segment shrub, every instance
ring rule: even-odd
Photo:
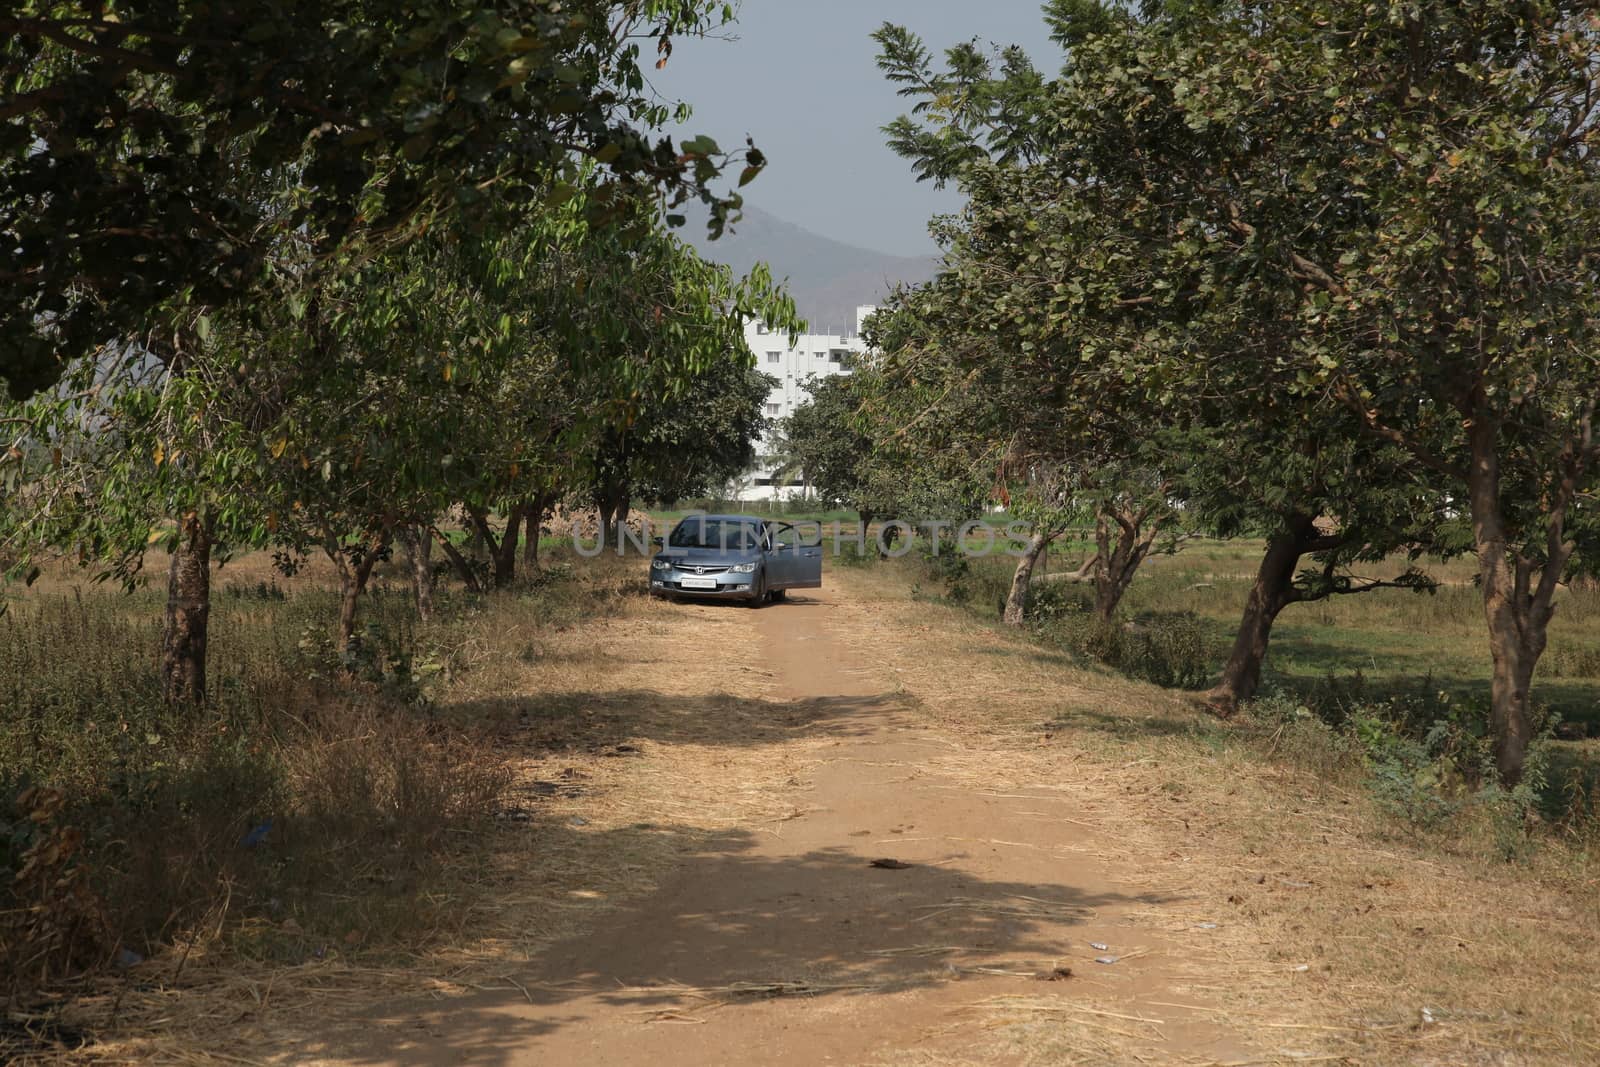
[[[166,942],[233,928],[229,916],[293,911],[308,929],[337,901],[392,902],[394,922],[432,922],[415,897],[453,849],[451,829],[479,821],[493,808],[508,779],[504,759],[466,734],[443,729],[420,699],[421,683],[436,657],[412,623],[404,596],[378,592],[367,606],[369,626],[344,663],[327,644],[335,597],[319,588],[276,596],[273,586],[242,585],[213,602],[210,703],[202,710],[163,705],[155,662],[161,602],[153,593],[33,594],[0,617],[0,976],[0,996],[15,996],[79,970],[104,965],[125,950],[148,956]]]
[[[1034,582],[1027,591],[1025,614],[1037,627],[1047,627],[1051,622],[1088,614],[1092,611],[1092,600],[1082,587],[1056,582]]]
[[[1319,780],[1333,780],[1362,767],[1359,747],[1348,732],[1334,729],[1312,711],[1296,694],[1276,689],[1266,691],[1244,709],[1253,720],[1269,729],[1268,748],[1273,755],[1280,755],[1315,774]]]
[[[972,569],[970,559],[948,544],[935,543],[923,547],[920,552],[921,570],[927,578],[942,584],[945,598],[953,604],[965,604],[971,599],[972,591],[971,585]]]
[[[1191,612],[1145,612],[1132,621],[1103,621],[1094,614],[1088,592],[1045,584],[1031,589],[1028,616],[1036,632],[1055,642],[1097,660],[1130,677],[1173,688],[1198,688],[1209,683],[1221,651],[1198,616]]]
[[[842,539],[836,545],[837,552],[829,557],[831,562],[848,567],[862,567],[877,563],[879,558],[876,548],[870,545],[864,548],[851,539]]]
[[[1319,771],[1331,770],[1339,753],[1355,753],[1368,786],[1384,810],[1416,827],[1438,827],[1460,814],[1487,819],[1500,854],[1511,859],[1526,847],[1528,825],[1553,808],[1566,817],[1573,811],[1550,796],[1552,740],[1557,722],[1548,712],[1542,713],[1535,742],[1530,747],[1521,782],[1509,791],[1498,784],[1487,728],[1487,706],[1482,700],[1463,700],[1437,687],[1429,676],[1409,691],[1376,696],[1364,676],[1358,673],[1344,678],[1329,677],[1302,695],[1276,690],[1251,703],[1251,717],[1273,727],[1274,748]],[[1304,740],[1309,732],[1321,731],[1327,743],[1279,747],[1279,738],[1292,729]],[[1562,779],[1571,791],[1572,774]],[[1584,799],[1581,783],[1577,803]]]
[[[1219,652],[1200,619],[1192,611],[1141,615],[1125,640],[1119,669],[1133,676],[1170,688],[1197,689],[1207,684],[1214,672]]]

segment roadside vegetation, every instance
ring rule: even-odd
[[[844,580],[865,603],[846,631],[861,642],[877,630],[898,638],[873,646],[875,657],[901,680],[920,715],[959,741],[930,762],[929,773],[959,773],[981,794],[1029,793],[1029,809],[1058,810],[1033,798],[1054,797],[1081,836],[1064,864],[1116,863],[1150,903],[1140,924],[1153,936],[1177,937],[1187,995],[1165,999],[1209,1005],[1206,1018],[1239,1028],[1261,1043],[1253,1056],[1228,1057],[1288,1063],[1322,1059],[1367,1064],[1588,1062],[1600,1048],[1595,1012],[1597,826],[1593,814],[1545,818],[1497,791],[1433,784],[1440,767],[1429,760],[1397,775],[1392,750],[1270,694],[1225,721],[1194,700],[1195,694],[1125,677],[1043,635],[1001,624],[975,597],[952,603],[921,561],[909,557],[852,568]],[[1112,1020],[1063,1009],[1057,997],[1022,993],[983,1005],[983,1017],[1005,1053],[1030,1062],[1137,1062],[1135,1018]],[[1375,647],[1402,628],[1410,593],[1377,593],[1396,609],[1349,620]],[[1130,1016],[1117,984],[1101,999],[1078,989],[1074,1002]],[[1153,567],[1128,595],[1163,595],[1163,580]],[[1216,546],[1223,560],[1260,546]],[[1243,578],[1234,583],[1229,613],[1248,590]],[[1387,719],[1387,708],[1360,709]]]
[[[1048,1],[1042,25],[1060,61],[1046,71],[1021,48],[929,50],[911,27],[883,26],[878,63],[909,108],[884,133],[918,178],[958,189],[963,209],[934,223],[945,266],[931,283],[897,293],[867,327],[871,353],[774,427],[744,324],[797,332],[794,304],[763,266],[737,277],[677,239],[684,204],[704,204],[713,236],[739,220],[740,190],[768,165],[759,148],[664,134],[689,111],[660,101],[646,79],[682,36],[719,32],[735,12],[713,0],[324,4],[317,19],[263,1],[184,2],[131,12],[63,1],[0,20],[0,61],[10,92],[0,132],[0,869],[0,1055],[62,1052],[98,1038],[133,995],[150,1036],[190,968],[406,958],[493,925],[468,873],[502,862],[529,746],[631,746],[623,712],[563,675],[594,666],[564,635],[607,619],[649,616],[641,575],[611,558],[583,562],[561,546],[572,529],[615,545],[649,507],[665,518],[726,502],[764,435],[816,496],[766,509],[855,531],[831,565],[941,612],[950,630],[1028,648],[1034,682],[1104,680],[1111,712],[1005,692],[1007,742],[1136,738],[1136,759],[1296,779],[1308,808],[1361,807],[1340,842],[1417,838],[1552,916],[1592,887],[1600,789],[1600,309],[1590,246],[1600,223],[1600,41],[1589,5],[1547,0],[1462,5]],[[698,755],[717,730],[771,741],[740,703],[698,695],[645,713]],[[1004,555],[964,556],[958,527],[979,517],[1008,523]],[[667,863],[635,793],[615,840]],[[1223,812],[1230,855],[1270,836],[1254,810]],[[1495,945],[1467,969],[1489,977],[1515,917],[1475,915]],[[1285,794],[1251,784],[1224,795],[1277,810]],[[1432,977],[1363,955],[1393,986]],[[1499,1018],[1481,1030],[1484,1048],[1512,1040]],[[521,869],[547,862],[522,839]]]
[[[1600,847],[1600,631],[1600,593],[1585,585],[1563,592],[1558,626],[1552,627],[1550,661],[1537,693],[1538,734],[1526,779],[1507,789],[1495,773],[1484,695],[1488,675],[1481,647],[1481,596],[1464,564],[1438,564],[1439,584],[1430,594],[1392,589],[1355,600],[1326,600],[1282,620],[1260,693],[1237,718],[1218,723],[1219,735],[1254,740],[1262,757],[1318,775],[1336,766],[1344,783],[1371,795],[1398,825],[1426,829],[1448,840],[1470,828],[1480,858],[1512,860],[1547,847],[1579,859]],[[1065,653],[1075,665],[1163,688],[1191,707],[1205,710],[1205,691],[1221,670],[1239,612],[1252,587],[1250,565],[1260,543],[1198,541],[1143,568],[1110,622],[1100,619],[1081,573],[1081,559],[1097,552],[1093,538],[1061,538],[1054,566],[1046,559],[1035,572],[1022,633],[1043,648]],[[947,544],[936,557],[929,547],[893,559],[843,546],[838,562],[901,584],[915,602],[946,605],[1002,626],[1017,556],[1027,545],[1016,540],[1011,555],[955,556]]]
[[[1193,690],[1222,718],[1266,699],[1393,750],[1405,773],[1531,799],[1548,796],[1551,740],[1588,734],[1593,694],[1568,680],[1594,669],[1587,632],[1599,559],[1600,446],[1593,425],[1600,389],[1584,244],[1571,236],[1598,178],[1587,142],[1599,68],[1588,14],[1569,4],[1487,4],[1426,18],[1398,6],[1326,3],[1103,6],[1058,0],[1043,11],[1061,65],[1045,71],[1022,49],[930,51],[911,27],[883,26],[878,64],[911,108],[885,132],[919,177],[966,194],[964,211],[938,222],[946,263],[933,282],[902,293],[868,325],[876,354],[849,377],[815,384],[811,402],[786,421],[786,439],[823,496],[877,520],[945,524],[943,552],[925,563],[934,586],[1137,677]],[[950,528],[1002,504],[1030,530],[1007,576],[961,559]],[[1052,546],[1075,561],[1077,587],[1034,573]],[[1254,565],[1195,555],[1204,537],[1254,549]],[[1377,621],[1362,637],[1340,622]],[[1157,559],[1162,580],[1135,581]]]

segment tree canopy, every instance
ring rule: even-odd
[[[947,231],[950,267],[936,284],[955,318],[1084,425],[1115,412],[1133,432],[1154,420],[1206,427],[1266,446],[1248,462],[1257,480],[1295,513],[1343,520],[1390,509],[1382,529],[1412,529],[1466,508],[1480,562],[1495,671],[1492,716],[1502,774],[1514,781],[1530,734],[1528,687],[1558,583],[1587,529],[1598,455],[1591,422],[1600,387],[1589,233],[1597,203],[1592,111],[1600,95],[1589,5],[1555,2],[1454,5],[1426,14],[1402,4],[1280,3],[1146,4],[1136,13],[1109,5],[1063,2],[1048,7],[1055,39],[1067,50],[1060,74],[1046,80],[1010,51],[995,65],[973,50],[955,50],[941,73],[912,34],[887,26],[879,35],[885,69],[919,104],[887,133],[929,179],[959,181],[969,206]],[[1293,470],[1339,471],[1315,458],[1324,451],[1364,457],[1318,487],[1280,483]],[[1334,494],[1312,509],[1308,488]]]
[[[0,17],[0,71],[8,90],[0,111],[0,376],[19,397],[55,381],[66,361],[116,338],[142,336],[149,347],[196,316],[272,285],[308,289],[326,274],[447,222],[472,223],[504,202],[558,201],[573,194],[583,161],[602,167],[607,179],[585,202],[601,217],[645,189],[664,191],[674,205],[694,196],[710,205],[710,227],[718,233],[739,200],[710,186],[729,158],[709,137],[675,143],[653,132],[673,111],[648,90],[643,68],[647,46],[665,61],[676,37],[703,32],[732,18],[731,6],[711,0],[500,0],[472,3],[135,2],[127,3],[27,2]],[[765,164],[752,145],[743,152],[742,185]],[[280,254],[286,240],[305,246],[289,266]]]

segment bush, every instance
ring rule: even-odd
[[[1273,727],[1275,745],[1289,731],[1320,735],[1324,744],[1295,745],[1289,755],[1321,772],[1331,769],[1342,754],[1355,753],[1367,784],[1383,809],[1414,826],[1434,828],[1467,813],[1489,820],[1499,852],[1510,859],[1527,846],[1527,826],[1552,806],[1548,794],[1555,719],[1546,712],[1541,715],[1536,739],[1530,747],[1521,783],[1507,791],[1498,783],[1487,727],[1488,709],[1482,701],[1462,700],[1437,687],[1427,676],[1411,691],[1377,697],[1359,672],[1346,678],[1329,677],[1303,695],[1274,690],[1250,704],[1250,716]]]
[[[1143,613],[1130,622],[1118,619],[1107,623],[1095,616],[1089,595],[1084,590],[1053,585],[1036,585],[1030,592],[1028,614],[1032,627],[1046,638],[1096,660],[1132,678],[1167,687],[1193,689],[1207,685],[1215,670],[1221,651],[1198,616],[1191,612]]]
[[[1092,613],[1092,598],[1079,586],[1056,582],[1034,582],[1026,593],[1025,616],[1039,628],[1044,628],[1053,622]]]
[[[503,758],[469,736],[441,728],[418,696],[433,653],[425,653],[403,595],[376,595],[367,606],[370,626],[345,663],[326,645],[336,598],[320,589],[277,596],[274,586],[243,586],[213,600],[210,704],[204,710],[164,706],[153,652],[158,646],[160,599],[150,592],[37,595],[13,602],[0,621],[0,976],[0,998],[18,995],[131,952],[148,957],[166,943],[233,928],[230,916],[291,914],[309,930],[331,909],[388,907],[396,922],[432,923],[418,895],[454,849],[451,831],[487,816],[509,779]],[[329,935],[349,933],[348,915],[325,919]]]
[[[1134,676],[1170,688],[1197,689],[1208,684],[1220,653],[1198,616],[1190,611],[1142,615],[1136,621],[1124,650],[1121,669]]]
[[[879,558],[876,548],[870,545],[864,549],[853,540],[842,539],[836,546],[836,552],[828,558],[834,563],[849,567],[860,567],[869,566],[878,562]]]
[[[965,604],[971,599],[972,591],[971,585],[972,569],[971,560],[947,543],[926,545],[920,551],[920,560],[922,572],[928,579],[942,584],[945,599],[954,604]]]
[[[1281,755],[1314,773],[1320,781],[1334,780],[1353,770],[1362,770],[1361,750],[1348,732],[1334,729],[1312,711],[1297,695],[1280,690],[1271,690],[1265,692],[1244,709],[1249,717],[1270,730],[1268,745],[1271,754]]]

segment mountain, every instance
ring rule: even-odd
[[[746,204],[742,221],[714,242],[706,239],[703,220],[692,219],[678,232],[706,258],[744,273],[760,261],[768,264],[775,279],[785,281],[801,315],[814,333],[854,334],[856,306],[877,303],[898,284],[912,284],[930,280],[940,265],[939,257],[905,257],[881,253],[829,239]]]

